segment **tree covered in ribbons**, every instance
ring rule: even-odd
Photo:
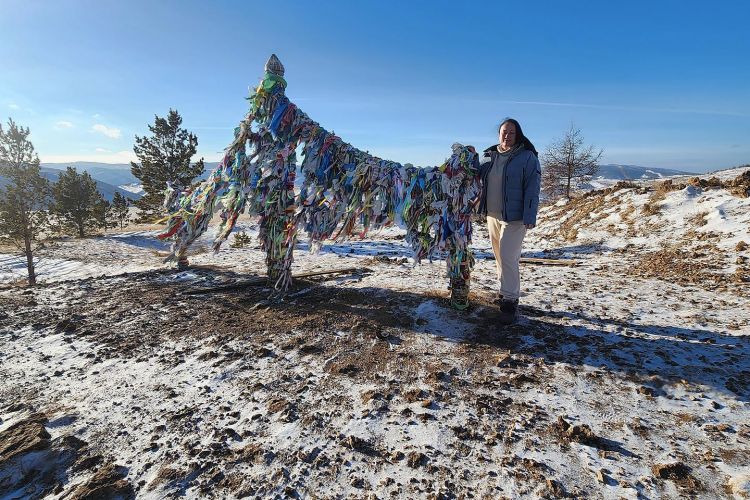
[[[59,177],[53,189],[54,196],[53,213],[59,218],[64,230],[83,238],[92,229],[100,227],[101,213],[105,211],[106,202],[97,189],[96,183],[88,172],[78,173],[74,167],[69,167]]]
[[[170,109],[167,118],[155,117],[154,125],[149,125],[150,137],[135,137],[134,151],[139,163],[131,162],[131,171],[142,183],[144,195],[134,203],[140,210],[138,215],[141,221],[153,221],[162,217],[166,214],[163,204],[165,190],[171,185],[181,189],[190,186],[194,178],[202,174],[204,169],[203,158],[194,163],[190,162],[197,150],[198,140],[194,134],[181,127],[182,118],[176,110]]]
[[[10,118],[6,130],[0,125],[0,176],[4,177],[7,183],[0,191],[0,239],[7,241],[19,249],[25,256],[27,261],[28,281],[30,285],[36,285],[35,265],[33,257],[34,243],[48,226],[47,210],[50,200],[50,187],[48,181],[40,175],[40,166],[38,157],[31,142],[28,138],[30,132],[28,128],[20,127]]]
[[[479,189],[475,150],[455,143],[450,157],[441,167],[417,168],[378,158],[347,143],[312,120],[285,96],[284,68],[275,55],[267,63],[265,76],[249,98],[250,110],[235,131],[235,136],[218,167],[200,184],[184,189],[169,188],[165,204],[169,209],[167,228],[160,238],[174,240],[169,260],[178,260],[206,229],[215,211],[221,218],[214,240],[215,250],[225,241],[243,211],[260,217],[259,241],[266,252],[268,277],[276,293],[283,294],[290,285],[294,246],[299,230],[306,231],[314,250],[327,240],[340,241],[394,224],[406,226],[408,240],[414,248],[416,260],[446,255],[453,290],[463,286],[465,301],[473,258],[469,246],[471,235],[471,214]],[[302,182],[298,193],[295,189],[298,149],[301,159]]]

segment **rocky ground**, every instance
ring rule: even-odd
[[[192,256],[195,268],[181,273],[159,264],[154,235],[138,233],[59,243],[56,258],[69,262],[82,253],[96,256],[83,271],[51,278],[33,290],[14,285],[0,291],[0,498],[238,498],[449,498],[594,497],[599,498],[750,497],[750,298],[729,256],[708,273],[729,276],[724,280],[674,279],[666,273],[635,271],[654,248],[609,239],[612,233],[583,222],[576,242],[569,241],[556,208],[550,207],[538,228],[529,233],[528,255],[578,260],[579,266],[523,265],[525,288],[519,325],[499,327],[491,301],[494,279],[486,233],[479,224],[475,241],[478,257],[470,309],[459,313],[448,306],[442,262],[412,267],[399,234],[386,233],[371,240],[331,246],[317,257],[298,251],[296,270],[355,267],[358,272],[299,280],[284,302],[267,301],[269,290],[258,286],[208,293],[192,293],[261,271],[263,255],[255,246]],[[638,213],[651,194],[621,193],[634,208]],[[733,240],[715,246],[730,253]],[[626,222],[589,217],[606,225]]]

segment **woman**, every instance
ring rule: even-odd
[[[487,223],[498,272],[501,316],[500,321],[504,324],[514,323],[517,319],[518,300],[520,295],[520,282],[519,263],[523,239],[527,231],[535,227],[539,200],[541,171],[537,152],[533,145],[524,135],[520,125],[515,119],[507,118],[498,126],[499,144],[487,148],[480,157],[480,171],[483,188],[479,211],[487,217]]]

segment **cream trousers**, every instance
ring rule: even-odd
[[[520,275],[519,264],[522,247],[522,243],[526,233],[526,228],[522,221],[503,222],[491,216],[487,216],[487,225],[495,259],[500,288],[500,292],[504,299],[513,299],[517,300],[520,296]]]

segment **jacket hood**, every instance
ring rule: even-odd
[[[519,151],[522,151],[526,149],[531,151],[534,155],[538,157],[539,155],[536,149],[530,141],[524,135],[519,143],[520,146]],[[485,153],[493,151],[497,151],[497,147],[501,144],[498,143],[485,149],[484,151]]]
[[[499,142],[498,144],[493,145],[485,149],[484,152],[487,152],[498,151],[498,149],[496,149],[500,146]],[[525,149],[527,149],[526,144],[522,142],[518,145],[520,146],[519,151]]]

